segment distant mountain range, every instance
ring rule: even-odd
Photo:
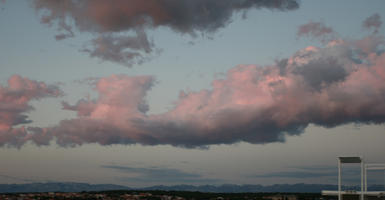
[[[40,183],[18,184],[0,184],[0,193],[18,193],[41,192],[73,192],[92,191],[96,191],[119,190],[130,190],[130,188],[124,186],[109,184],[90,184],[84,183],[64,182],[49,182],[45,183]]]
[[[307,184],[301,183],[299,184],[276,184],[267,186],[259,185],[244,185],[226,184],[218,186],[210,185],[195,186],[189,185],[162,186],[156,186],[144,188],[144,190],[159,190],[172,191],[170,190],[179,191],[197,191],[204,192],[227,193],[236,193],[259,192],[274,192],[297,193],[321,193],[322,190],[337,190],[337,185],[319,184]],[[384,190],[384,185],[373,185],[367,188],[370,191],[380,191]],[[343,190],[360,190],[360,186],[343,186]]]
[[[163,186],[163,185],[141,188],[132,188],[120,185],[106,184],[89,184],[85,183],[61,182],[49,182],[45,183],[15,184],[0,184],[0,193],[18,193],[41,192],[71,192],[94,191],[126,190],[153,190],[176,191],[195,191],[204,192],[227,193],[263,192],[276,192],[299,193],[319,193],[323,190],[337,190],[337,185],[317,184],[277,184],[268,186],[256,185],[244,185],[226,184],[217,186],[211,185],[200,185],[202,186],[185,185]],[[383,185],[374,185],[367,188],[368,190],[373,191],[385,190]],[[359,190],[358,185],[353,187],[344,187],[344,190]]]

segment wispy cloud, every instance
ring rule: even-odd
[[[164,168],[150,167],[152,168],[139,168],[123,166],[109,165],[102,165],[101,167],[109,169],[113,169],[120,172],[125,173],[136,174],[132,177],[119,177],[118,179],[122,181],[133,182],[149,182],[158,183],[156,182],[163,183],[212,183],[220,181],[219,179],[210,179],[202,177],[202,175],[194,173],[189,173],[178,169]]]
[[[297,167],[290,167],[291,171],[281,171],[271,172],[267,173],[255,174],[247,176],[253,178],[277,178],[300,179],[321,179],[328,180],[333,183],[337,183],[338,171],[337,166],[299,166]],[[341,171],[342,175],[342,180],[344,184],[358,184],[360,181],[360,166],[348,165],[350,166],[343,166]],[[371,177],[371,181],[378,181],[376,177]]]
[[[335,171],[337,170],[337,166],[324,165],[316,166],[318,165],[315,165],[311,166],[299,166],[291,167],[291,168],[300,170],[313,171]]]
[[[11,181],[16,183],[14,184],[27,183],[55,183],[59,182],[57,180],[55,181],[46,177],[34,177],[30,176],[30,178],[23,177],[17,176],[13,176],[2,174],[0,174],[0,180],[2,181],[6,180],[7,182]]]
[[[2,179],[11,180],[19,181],[24,182],[32,182],[30,183],[35,182],[37,181],[32,179],[23,178],[12,176],[1,174],[0,175],[0,176]]]
[[[253,177],[260,178],[274,178],[278,177],[285,178],[316,178],[325,177],[334,176],[338,175],[334,172],[317,172],[299,171],[282,171],[280,172],[276,172],[261,174],[257,175],[253,175]]]
[[[314,38],[319,39],[323,42],[327,42],[330,40],[335,38],[337,34],[336,33],[332,28],[325,25],[324,23],[320,22],[313,22],[311,21],[306,24],[304,24],[298,27],[297,35],[298,37],[305,36],[311,37]]]

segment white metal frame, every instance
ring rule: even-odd
[[[366,196],[370,196],[385,197],[385,190],[383,191],[367,191],[367,171],[370,170],[384,170],[384,188],[385,186],[385,163],[383,164],[365,164],[363,159],[361,158],[363,157],[338,157],[338,191],[328,191],[324,190],[322,191],[322,195],[327,195],[338,196],[338,200],[342,200],[342,195],[347,194],[359,194],[360,196],[360,200],[364,200],[365,195]],[[341,170],[342,166],[341,165],[345,163],[353,163],[360,164],[361,166],[361,192],[353,191],[342,191],[341,174]]]
[[[365,169],[364,174],[365,180],[364,189],[365,187],[365,192],[367,192],[367,171],[370,170],[384,170],[384,188],[385,186],[385,163],[374,163],[372,164],[365,164]]]
[[[342,179],[341,174],[341,164],[346,163],[357,163],[361,164],[361,189],[360,200],[364,200],[364,162],[362,158],[360,157],[338,157],[338,200],[342,200],[342,196],[341,179]]]

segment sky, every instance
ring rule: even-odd
[[[194,184],[257,184],[310,183],[337,184],[337,156],[362,156],[367,163],[385,163],[385,126],[385,69],[384,32],[385,2],[381,0],[365,1],[352,0],[320,1],[277,0],[271,1],[247,0],[238,1],[232,0],[148,0],[115,0],[110,2],[99,0],[74,1],[21,0],[0,2],[0,183],[63,182],[109,183],[137,187],[157,185]],[[344,166],[343,184],[358,184],[357,165]],[[382,170],[369,173],[369,184],[381,184],[385,182]]]

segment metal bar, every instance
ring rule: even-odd
[[[341,189],[341,162],[339,158],[338,160],[338,200],[342,200]]]
[[[365,165],[364,177],[365,179],[365,192],[367,192],[367,168],[368,170],[366,163]]]
[[[361,161],[361,195],[360,193],[361,200],[364,200],[364,163],[365,162]]]
[[[376,164],[370,163],[372,164],[368,164],[365,166],[370,167],[385,167],[385,164]]]
[[[369,168],[365,168],[368,170],[385,170],[385,167],[367,167]]]

